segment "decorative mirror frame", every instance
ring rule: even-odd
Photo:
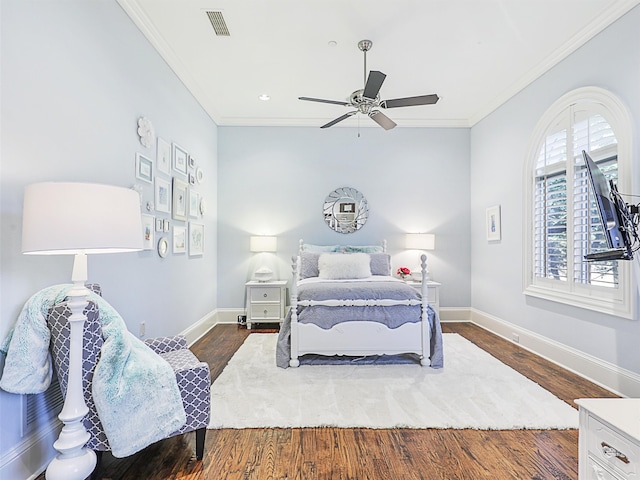
[[[367,221],[369,212],[368,203],[364,195],[355,188],[347,187],[340,187],[331,192],[325,199],[324,204],[323,211],[325,223],[334,231],[345,234],[354,232],[362,228]]]

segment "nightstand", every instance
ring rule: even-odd
[[[441,283],[429,280],[427,282],[427,299],[428,303],[435,311],[439,316],[439,309],[440,305],[439,300],[439,290]],[[423,291],[422,290],[422,283],[415,281],[406,281],[406,283],[414,288],[419,292]]]
[[[283,323],[285,315],[286,289],[287,281],[283,280],[264,282],[250,281],[245,284],[246,288],[246,300],[247,328],[251,329],[252,323]]]
[[[640,474],[640,399],[634,398],[598,398],[596,399],[579,399],[575,401],[579,406],[579,480],[618,480],[637,479]]]

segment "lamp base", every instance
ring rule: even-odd
[[[73,456],[72,462],[67,454],[62,453],[56,456],[49,464],[46,470],[45,476],[46,480],[59,480],[82,479],[89,477],[95,468],[97,461],[96,455],[94,451],[87,448],[83,448],[80,454]]]
[[[264,267],[264,266],[256,270],[254,275],[257,281],[262,282],[267,282],[273,279],[273,271],[267,267]]]

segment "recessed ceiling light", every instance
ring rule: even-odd
[[[270,100],[270,96],[266,94],[261,94],[259,97],[260,100],[262,101],[266,101]]]
[[[328,42],[328,45],[331,47],[336,47],[337,45],[337,41],[333,40],[332,40]]]

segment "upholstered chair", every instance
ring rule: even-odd
[[[210,416],[210,371],[207,363],[200,362],[187,347],[186,339],[182,336],[149,339],[145,342],[151,349],[168,362],[174,370],[187,419],[183,427],[173,433],[169,437],[192,431],[196,431],[196,459],[203,459],[205,438]],[[89,411],[83,422],[90,435],[87,447],[95,451],[100,462],[102,452],[111,450],[92,397],[92,380],[103,342],[98,307],[94,302],[89,302],[85,310],[87,318],[84,328],[83,341],[83,362],[82,371],[84,398]],[[53,308],[49,312],[47,320],[51,335],[50,348],[55,369],[63,395],[66,395],[68,372],[70,329],[68,320],[71,312],[66,302]],[[101,295],[100,286],[93,284],[87,287]]]

